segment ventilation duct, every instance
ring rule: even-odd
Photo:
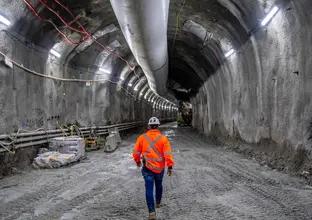
[[[142,68],[146,76],[151,89],[156,93],[162,96],[167,96],[167,90],[166,85],[168,74],[168,62],[167,39],[167,28],[169,8],[170,0],[110,0],[112,6],[122,31],[132,52],[138,63]]]

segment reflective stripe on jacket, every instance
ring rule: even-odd
[[[164,169],[166,164],[169,167],[174,165],[174,162],[172,158],[172,154],[170,144],[168,138],[162,134],[159,130],[151,130],[146,133],[140,136],[137,141],[132,153],[134,158],[134,162],[139,162],[141,158],[141,154],[143,156],[146,162],[146,167],[152,171],[156,173],[160,173]]]

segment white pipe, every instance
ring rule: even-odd
[[[112,6],[122,31],[134,56],[139,64],[142,68],[148,80],[151,89],[156,93],[162,96],[166,95],[167,90],[166,85],[168,74],[168,60],[167,37],[167,29],[169,9],[170,0],[110,0]]]
[[[12,137],[24,137],[41,135],[45,137],[49,134],[59,133],[62,134],[62,132],[69,132],[69,129],[65,128],[63,130],[59,129],[55,130],[37,131],[33,132],[18,133],[6,134],[0,135],[0,140],[6,139]],[[138,124],[146,121],[140,121],[138,122],[132,122],[120,124],[113,125],[109,125],[96,127],[95,126],[91,127],[83,127],[79,129],[84,131],[81,132],[86,133],[84,132],[89,132],[90,129],[105,129],[112,128],[124,125],[134,124]],[[88,131],[85,131],[86,130]]]
[[[63,135],[62,131],[60,130],[49,130],[42,132],[42,131],[27,133],[11,134],[11,137],[12,136],[17,137],[25,137],[23,138],[19,138],[14,142],[19,144],[14,145],[14,149],[16,149],[34,146],[47,143],[49,138],[58,137],[62,137]],[[87,127],[81,128],[79,129],[84,130],[92,128],[96,129],[98,133],[97,134],[99,135],[108,134],[108,129],[117,127],[120,131],[126,130],[132,128],[142,126],[148,123],[145,121],[140,121],[138,122],[132,122],[120,124],[111,125],[107,126],[94,127]],[[0,146],[0,153],[3,153],[8,151]],[[164,119],[160,121],[167,121],[174,120],[174,118],[170,118],[168,119]],[[4,138],[9,138],[10,136],[10,135],[1,135]],[[69,131],[68,129],[64,129],[64,130],[67,135]],[[83,134],[88,133],[88,131],[82,131]],[[33,136],[32,137],[26,138],[24,138],[29,136]]]

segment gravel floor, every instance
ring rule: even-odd
[[[301,180],[270,170],[242,157],[242,156],[203,140],[201,136],[187,128],[178,128],[173,124],[169,124],[161,129],[171,140],[176,165],[172,177],[165,177],[164,184],[165,188],[163,206],[158,212],[158,219],[190,220],[223,219],[229,220],[236,219],[277,219],[286,220],[291,219],[312,220],[312,188],[308,186]],[[119,149],[114,154],[106,154],[101,151],[89,153],[87,160],[66,168],[51,170],[42,170],[27,172],[0,180],[0,219],[39,220],[67,220],[71,219],[84,220],[103,220],[110,219],[131,220],[146,219],[147,211],[144,195],[144,185],[140,170],[136,168],[132,160],[130,153],[138,135],[136,134],[124,141]]]

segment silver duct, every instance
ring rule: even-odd
[[[142,68],[148,80],[149,86],[153,91],[161,96],[167,96],[167,91],[166,84],[168,76],[168,62],[167,39],[167,29],[169,8],[170,0],[110,0],[112,6],[122,31],[132,52],[138,63]]]

